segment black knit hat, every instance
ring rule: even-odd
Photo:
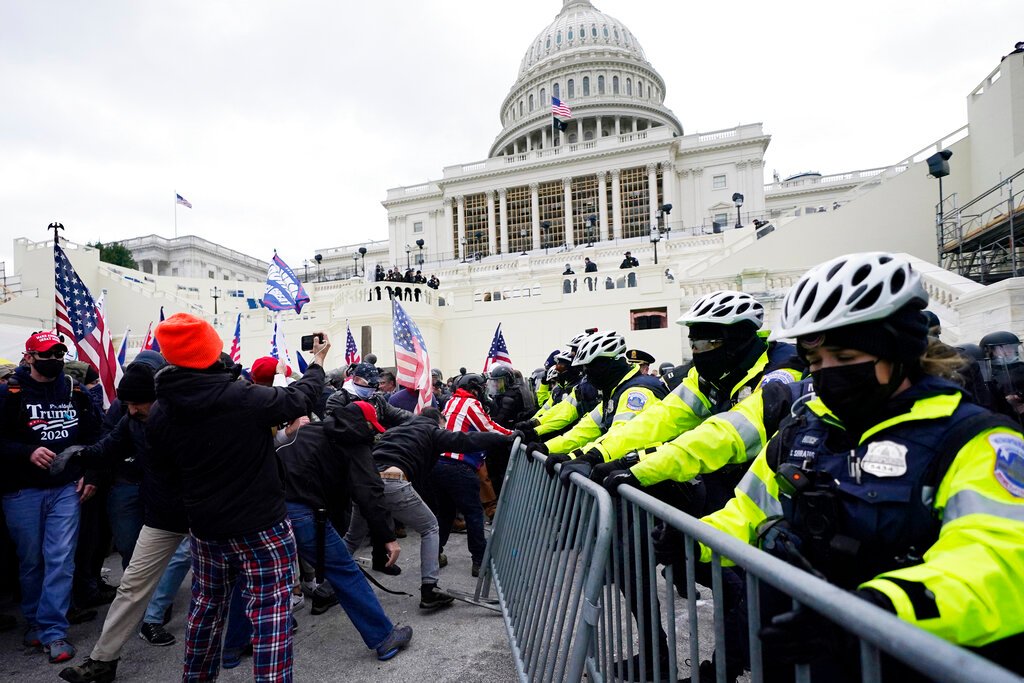
[[[134,362],[125,367],[124,375],[117,388],[117,396],[122,402],[141,403],[147,403],[155,401],[156,397],[155,392],[154,371],[152,367],[144,363]]]

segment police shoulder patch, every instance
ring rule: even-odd
[[[988,438],[989,443],[995,451],[994,478],[1012,495],[1019,498],[1024,498],[1024,440],[1018,435],[1003,433],[993,433]]]
[[[647,397],[644,393],[637,391],[631,391],[627,394],[626,401],[626,406],[630,411],[639,412],[644,408],[647,401]]]
[[[773,382],[785,384],[789,384],[796,381],[793,375],[785,370],[775,370],[764,375],[760,383],[762,387],[765,385]]]

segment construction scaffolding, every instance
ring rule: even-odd
[[[958,196],[954,193],[936,205],[936,220],[939,266],[982,284],[988,284],[1024,274],[1024,168],[962,206],[958,206]]]

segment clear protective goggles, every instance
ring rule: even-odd
[[[701,353],[717,349],[724,345],[725,341],[724,339],[690,339],[689,342],[691,349],[694,353]]]

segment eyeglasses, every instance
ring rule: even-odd
[[[725,339],[712,339],[708,340],[702,339],[690,339],[689,341],[691,348],[694,353],[701,353],[719,348],[725,343]]]
[[[38,352],[36,351],[28,352],[37,359],[63,359],[65,355],[65,351],[55,350],[48,351]]]

